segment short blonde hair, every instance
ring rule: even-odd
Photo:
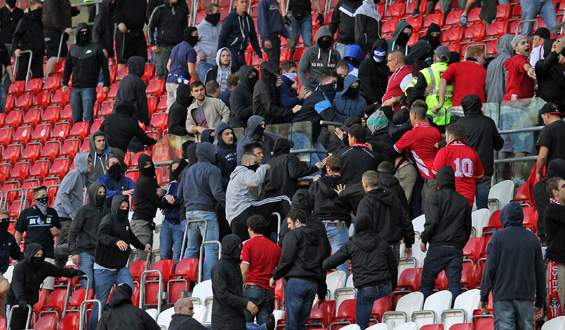
[[[216,8],[220,8],[218,4],[216,3],[211,3],[207,5],[206,4],[205,10],[205,14],[211,14],[214,10]]]

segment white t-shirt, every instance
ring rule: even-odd
[[[535,68],[536,63],[540,60],[543,59],[544,59],[544,54],[543,45],[541,45],[539,46],[534,48],[531,53],[530,56],[530,62],[531,66]]]

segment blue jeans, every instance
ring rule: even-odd
[[[312,19],[311,14],[306,16],[299,20],[292,15],[292,11],[288,15],[291,21],[291,24],[288,28],[289,32],[292,43],[292,51],[293,55],[295,50],[299,35],[302,35],[303,45],[305,47],[311,47],[313,43],[312,42]]]
[[[389,284],[382,287],[366,287],[362,289],[357,290],[356,306],[356,310],[355,312],[357,325],[359,325],[362,330],[366,329],[369,325],[370,318],[374,301],[379,299],[388,295],[392,292],[392,284]]]
[[[431,246],[428,250],[422,272],[421,291],[426,299],[431,294],[435,286],[435,281],[442,270],[444,270],[448,281],[448,286],[449,290],[452,294],[452,302],[461,292],[461,278],[463,258],[463,250],[454,247],[438,246]]]
[[[340,54],[342,58],[344,57],[347,50],[349,46],[349,45],[341,43],[337,42],[339,43],[336,43],[335,48]]]
[[[269,315],[273,313],[274,308],[275,296],[273,291],[264,288],[258,287],[246,287],[243,291],[243,298],[254,303],[259,309],[258,313],[254,316],[246,309],[244,310],[246,323],[252,323],[256,316],[257,324],[263,324],[267,322]]]
[[[292,278],[287,283],[285,295],[286,309],[286,329],[298,329],[305,330],[305,324],[309,317],[314,299],[318,289],[317,283],[302,279]]]
[[[502,129],[505,130],[519,129],[535,125],[529,118],[527,109],[522,108],[519,106],[509,106],[505,105],[501,107],[501,113]],[[530,153],[534,145],[534,135],[530,132],[524,132],[520,133],[502,134],[501,137],[505,140],[510,137],[511,144],[511,148],[509,148],[505,145],[501,150],[503,152],[512,152],[516,153],[521,152]]]
[[[292,139],[294,143],[294,149],[306,149],[310,148],[323,150],[325,149],[321,143],[317,140],[310,143],[310,138],[304,133],[300,131],[295,131],[292,136]],[[313,153],[309,154],[310,158],[310,165],[313,166],[318,162],[320,162],[328,155],[324,154]],[[300,157],[303,157],[308,154],[300,154]],[[317,175],[315,173],[311,175]]]
[[[3,84],[1,82],[0,84],[0,113],[4,113],[5,112],[6,98],[6,92]]]
[[[119,284],[124,283],[130,286],[134,291],[134,286],[131,273],[127,267],[124,267],[118,270],[96,269],[94,270],[95,282],[95,293],[96,299],[100,301],[102,305],[102,310],[105,307],[107,299],[114,284]],[[95,304],[92,311],[90,321],[89,330],[95,330],[98,322],[98,305]]]
[[[344,245],[349,241],[349,231],[347,227],[340,228],[331,226],[326,226],[326,230],[328,239],[332,249],[332,254],[334,254]],[[338,266],[337,270],[345,271],[346,277],[349,275],[349,261],[346,262]]]
[[[198,211],[187,211],[186,216],[187,220],[193,220],[202,219],[206,220],[207,226],[207,231],[204,238],[202,240],[203,242],[219,240],[219,228],[215,212],[206,211],[202,212]],[[188,226],[187,240],[187,246],[184,254],[184,258],[198,258],[201,245],[201,238],[204,233],[205,224],[201,223],[193,223]],[[202,280],[204,281],[211,278],[211,270],[218,258],[218,245],[214,244],[209,244],[204,246],[204,260]],[[187,223],[183,221],[183,229]]]
[[[480,181],[476,183],[476,203],[477,209],[488,208],[488,196],[491,186],[491,177],[489,176],[484,176],[484,178]]]
[[[87,121],[90,122],[90,126],[93,124],[94,118],[93,110],[96,99],[97,94],[95,88],[72,88],[70,98],[70,104],[72,109],[72,113],[73,125],[77,122]],[[84,121],[83,118],[83,113],[84,115]]]
[[[531,20],[535,19],[538,14],[540,15],[546,25],[548,29],[556,25],[557,24],[556,15],[556,10],[554,4],[552,0],[520,0],[521,12],[521,16],[522,20]],[[533,22],[530,22],[522,24],[521,29],[521,35],[526,36],[532,32]],[[554,30],[550,30],[550,32],[557,32]]]
[[[206,74],[208,71],[209,70],[213,68],[214,66],[210,64],[205,61],[199,61],[196,67],[197,73],[201,81],[205,83]]]
[[[80,258],[80,262],[78,266],[79,270],[83,271],[88,277],[90,280],[90,288],[93,289],[95,288],[94,277],[94,272],[93,268],[94,262],[94,256],[84,252],[79,254]],[[83,289],[87,289],[87,281],[85,280],[81,280],[81,285]]]
[[[501,301],[495,301],[493,305],[494,313],[494,328],[498,330],[534,330],[534,307],[532,301],[518,300],[503,300]]]
[[[180,223],[174,223],[170,221],[165,220],[162,224],[160,235],[161,259],[174,259],[174,263],[176,264],[179,262],[181,253],[184,231],[184,227],[182,227]]]

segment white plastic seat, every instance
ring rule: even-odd
[[[414,232],[420,237],[422,232],[424,231],[425,217],[425,215],[423,214],[419,216],[412,220],[413,228],[414,228]]]
[[[205,304],[207,312],[206,313],[206,318],[205,322],[201,323],[204,325],[207,324],[211,324],[212,308],[213,303],[213,299],[211,298],[206,300]]]
[[[509,180],[505,180],[495,185],[490,189],[488,197],[489,207],[493,212],[501,209],[506,205],[513,199],[514,193],[514,189],[515,187],[513,182]]]
[[[347,279],[345,287],[336,289],[334,292],[334,297],[336,301],[336,310],[338,310],[340,305],[344,300],[351,299],[355,299],[356,297],[356,288],[354,287],[353,280],[353,275],[350,275]]]
[[[358,330],[362,329],[356,324],[351,324],[346,326],[341,328],[341,329],[346,330]]]
[[[441,315],[442,324],[444,325],[444,329],[449,329],[453,325],[459,323],[468,323],[472,321],[473,311],[479,308],[480,302],[480,289],[472,289],[464,292],[457,297],[454,304],[453,309],[445,309]]]
[[[196,285],[193,290],[192,295],[189,299],[193,301],[196,304],[200,305],[204,305],[206,299],[213,296],[213,294],[211,280],[206,280]]]
[[[160,313],[157,318],[157,322],[159,326],[164,326],[166,330],[168,328],[172,318],[172,316],[175,312],[173,307],[171,307]]]
[[[325,298],[331,300],[335,299],[334,296],[336,289],[345,287],[346,280],[346,276],[345,272],[341,271],[334,271],[326,276],[326,282],[328,290],[328,297]]]
[[[473,211],[472,214],[472,226],[475,232],[474,238],[475,237],[481,237],[483,228],[488,225],[489,220],[491,213],[489,209],[478,209],[480,210]]]
[[[275,324],[277,324],[278,320],[283,319],[285,315],[285,312],[282,310],[275,310],[274,309],[273,314],[275,318]]]
[[[412,322],[409,322],[402,324],[394,328],[394,330],[418,330],[418,326],[416,323]]]
[[[565,327],[565,316],[561,316],[550,320],[544,323],[542,327],[542,330],[563,330]]]
[[[400,298],[396,306],[396,310],[394,311],[385,312],[383,315],[383,323],[385,323],[392,329],[411,320],[412,314],[415,311],[421,311],[424,303],[424,295],[420,292],[414,292]]]
[[[368,330],[390,330],[387,324],[383,323],[380,323],[376,324],[365,329]]]
[[[194,305],[194,313],[193,318],[197,320],[201,323],[205,322],[206,320],[207,309],[205,305]]]
[[[157,320],[158,313],[157,309],[146,309],[145,312],[149,315],[155,320]]]
[[[10,264],[7,270],[3,275],[8,281],[10,283],[11,283],[13,274],[14,266]]]
[[[414,311],[412,314],[412,321],[416,323],[419,328],[425,325],[434,324],[439,324],[441,321],[441,315],[443,311],[450,308],[452,303],[452,293],[446,290],[445,291],[441,291],[431,295],[425,300],[424,306],[422,311]]]

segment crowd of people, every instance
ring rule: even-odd
[[[66,0],[32,0],[26,14],[11,0],[0,11],[0,55],[7,74],[4,86],[27,77],[25,66],[31,56],[31,78],[44,78],[43,61],[47,53],[47,75],[54,64],[51,58],[66,57],[61,90],[70,92],[73,122],[92,121],[97,86],[110,87],[109,61],[129,70],[119,84],[113,112],[89,138],[90,151],[74,156],[74,169],[63,178],[53,202],[45,186],[33,188],[33,205],[19,213],[14,235],[8,233],[9,213],[0,210],[0,272],[5,273],[11,258],[16,264],[11,285],[0,276],[0,292],[4,297],[10,329],[24,329],[29,306],[38,302],[40,289],[53,291],[54,276],[79,277],[85,289],[89,284],[104,310],[99,321],[97,304],[92,311],[89,329],[158,329],[155,322],[130,303],[135,287],[127,264],[148,258],[152,251],[157,211],[165,216],[158,232],[160,259],[198,258],[203,248],[202,280],[211,280],[213,293],[212,329],[274,329],[275,281],[282,280],[287,329],[303,329],[313,302],[326,299],[326,271],[336,269],[352,275],[357,292],[356,319],[362,330],[368,327],[373,302],[396,289],[400,258],[411,256],[415,237],[412,219],[424,214],[426,221],[418,248],[427,253],[420,291],[428,297],[440,272],[445,270],[453,300],[459,295],[464,248],[471,234],[471,210],[487,208],[494,173],[519,185],[525,182],[524,161],[495,169],[493,154],[521,156],[539,152],[530,183],[538,214],[538,237],[522,228],[523,214],[520,204],[509,203],[499,215],[504,229],[493,234],[481,286],[481,307],[486,313],[491,290],[496,327],[508,323],[512,314],[525,330],[544,314],[544,303],[549,319],[561,315],[565,284],[562,225],[565,214],[565,111],[564,84],[565,40],[554,40],[546,27],[535,30],[532,49],[525,33],[499,37],[496,57],[487,59],[481,46],[468,46],[464,60],[440,43],[442,30],[432,23],[423,38],[409,46],[414,28],[402,20],[390,39],[381,39],[377,1],[339,0],[328,25],[319,27],[313,39],[311,1],[281,0],[259,0],[256,21],[248,14],[249,0],[235,0],[235,8],[223,18],[216,3],[205,6],[205,18],[195,27],[187,26],[189,11],[185,1],[105,0],[92,28],[86,23],[78,24],[71,49],[57,47],[71,35],[71,17],[81,11]],[[126,177],[125,153],[138,152],[158,143],[138,125],[151,126],[143,75],[148,58],[145,24],[157,77],[166,81],[169,143],[183,152],[167,166],[168,185],[161,187],[156,178],[156,164],[148,154],[139,155],[137,180]],[[534,133],[499,134],[495,121],[482,113],[483,102],[499,102],[503,129],[513,129],[526,113],[516,101],[535,97],[547,102],[539,110],[539,122],[545,125],[534,142]],[[169,329],[199,328],[191,301],[182,297],[174,306],[175,315]],[[312,128],[284,137],[267,132],[267,125],[306,123]],[[551,28],[551,0],[538,8],[522,1],[522,17],[540,13]],[[283,45],[296,53],[300,35],[304,49],[299,62],[280,60]],[[461,2],[461,26],[478,1]],[[308,164],[290,150],[310,147],[314,149]],[[481,18],[488,23],[494,19],[489,1],[483,1]],[[249,65],[248,44],[259,58],[259,69]],[[326,21],[318,0],[314,0],[318,26]],[[11,72],[10,53],[21,63],[14,77]],[[298,183],[304,176],[313,178],[307,190]],[[547,275],[544,266],[540,241],[546,245]],[[442,11],[449,11],[452,4],[439,0]],[[427,1],[428,15],[437,1]],[[69,258],[78,269],[65,268]],[[17,248],[24,238],[24,253]]]

